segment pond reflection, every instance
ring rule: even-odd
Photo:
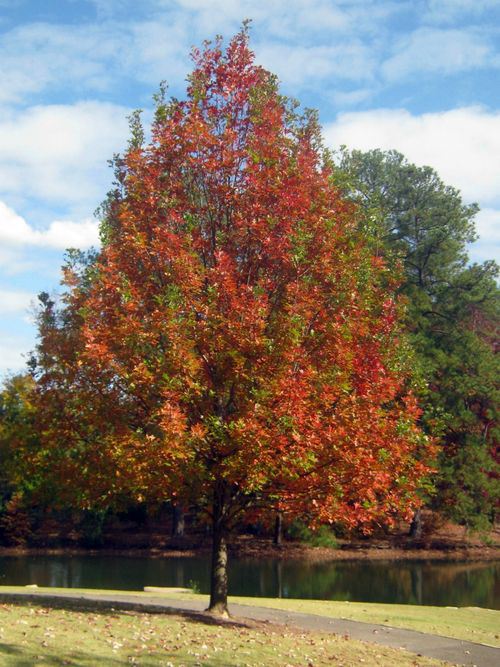
[[[500,609],[500,562],[388,561],[342,561],[323,563],[269,559],[232,559],[229,570],[230,594],[258,596],[342,600],[450,606],[475,606]],[[207,593],[209,589],[209,557],[183,558],[164,558],[113,556],[0,556],[0,585],[37,584],[41,586],[130,590],[139,590],[146,586],[189,586],[195,583],[200,592]]]

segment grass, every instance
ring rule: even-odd
[[[461,608],[345,602],[306,600],[276,599],[232,598],[234,602],[256,605],[338,618],[361,621],[403,628],[500,647],[500,611],[478,608]]]
[[[18,604],[0,604],[0,662],[4,667],[53,666],[69,665],[82,667],[132,665],[147,667],[238,667],[299,667],[320,667],[334,664],[338,667],[364,666],[371,667],[382,665],[387,667],[428,666],[446,664],[438,661],[419,657],[403,651],[365,644],[329,634],[295,632],[261,624],[255,627],[226,622],[216,623],[205,623],[189,618],[158,614],[98,610],[89,605],[87,609],[55,608],[24,603]]]
[[[348,619],[409,629],[432,634],[480,643],[500,648],[500,611],[474,607],[442,607],[418,605],[405,605],[370,603],[276,598],[244,597],[230,596],[230,602],[248,605],[267,607],[336,618]],[[165,589],[165,592],[136,593],[141,596],[161,596],[173,599],[197,599],[208,602],[207,596],[191,592],[180,592],[175,589]]]
[[[0,664],[19,667],[26,665],[79,665],[86,667],[96,664],[137,664],[151,666],[177,667],[247,665],[313,665],[317,667],[323,665],[436,665],[441,663],[393,650],[323,634],[302,634],[290,631],[278,632],[262,625],[251,627],[222,624],[216,626],[171,616],[139,613],[53,609],[7,603],[0,606]],[[230,602],[382,624],[487,644],[500,647],[500,611],[478,608],[461,608],[308,600],[231,597]],[[80,593],[133,595],[142,598],[192,599],[207,602],[207,596],[180,589],[159,589],[147,592],[40,588],[36,592],[76,594]],[[2,592],[30,592],[24,587],[0,587],[0,597]],[[25,623],[30,624],[28,633]]]

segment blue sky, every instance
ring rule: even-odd
[[[0,265],[0,373],[22,369],[24,356],[34,345],[35,332],[29,313],[29,305],[40,290],[57,291],[64,248],[71,246],[86,248],[97,241],[97,223],[92,213],[104,197],[112,177],[106,161],[125,146],[128,134],[126,117],[133,108],[143,107],[146,119],[160,80],[167,80],[171,93],[181,97],[190,67],[189,48],[218,33],[228,37],[237,31],[243,19],[252,18],[252,44],[259,62],[280,76],[283,92],[319,110],[327,143],[333,147],[398,149],[413,162],[434,166],[445,182],[460,189],[466,202],[478,201],[482,209],[476,220],[480,238],[471,248],[471,257],[477,261],[500,256],[500,0],[0,0]]]

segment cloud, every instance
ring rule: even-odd
[[[369,50],[358,41],[332,46],[303,46],[274,43],[257,45],[256,50],[257,60],[266,68],[277,74],[283,83],[297,87],[328,79],[334,77],[345,80],[352,80],[356,81],[369,79],[373,73],[373,64]]]
[[[253,25],[253,44],[262,64],[277,73],[285,83],[301,85],[309,80],[318,81],[330,76],[355,80],[369,77],[376,59],[374,54],[387,31],[386,24],[387,18],[401,11],[400,3],[388,0],[350,0],[339,2],[328,0],[190,0],[145,0],[138,15],[138,8],[125,0],[110,1],[93,0],[101,15],[106,7],[107,25],[115,26],[114,41],[124,41],[119,53],[120,73],[126,72],[137,80],[156,85],[160,79],[167,79],[173,88],[183,80],[189,68],[187,54],[191,46],[220,33],[229,36],[239,29],[244,19],[251,18]],[[121,17],[127,13],[135,19],[125,23]]]
[[[500,67],[500,59],[488,41],[485,35],[472,30],[445,30],[426,28],[422,28],[399,40],[396,45],[394,55],[384,62],[381,70],[384,76],[391,81],[406,77],[410,74],[417,72],[439,73],[447,75],[462,71],[470,70],[482,67]]]
[[[452,23],[457,20],[464,17],[468,18],[471,16],[478,17],[486,11],[499,8],[498,0],[427,0],[425,9],[423,15],[424,20],[431,22],[442,23]]]
[[[327,0],[317,0],[313,3],[308,0],[274,0],[270,2],[266,0],[177,0],[175,4],[182,10],[192,12],[200,30],[210,32],[221,32],[221,24],[224,29],[235,29],[245,18],[251,18],[256,26],[264,25],[271,34],[285,36],[296,33],[331,31],[336,32],[350,28],[352,9],[348,6],[340,6]],[[168,1],[158,3],[164,6],[172,4]]]
[[[121,56],[121,63],[128,73],[140,81],[150,84],[156,90],[159,84],[163,80],[174,86],[179,83],[183,82],[190,69],[189,53],[192,46],[193,38],[190,25],[186,16],[174,16],[171,21],[162,16],[154,21],[144,21],[131,24],[129,28],[129,43]]]
[[[480,239],[488,239],[489,242],[500,245],[500,209],[484,208],[479,211],[476,217],[476,228]]]
[[[254,21],[253,42],[264,66],[276,70],[284,82],[302,85],[309,80],[320,81],[328,77],[337,77],[341,80],[360,80],[369,78],[388,41],[388,20],[406,10],[402,4],[393,0],[344,0],[338,3],[327,0],[187,0],[146,0],[138,5],[128,0],[92,0],[96,10],[96,21],[71,24],[39,22],[19,26],[2,34],[0,45],[0,104],[32,103],[48,92],[53,100],[69,100],[127,90],[142,83],[156,87],[160,80],[166,79],[176,94],[190,68],[188,53],[191,46],[220,32],[230,37],[247,17]]]
[[[126,107],[100,102],[85,101],[70,105],[56,105],[36,106],[0,119],[0,193],[12,195],[23,198],[36,197],[46,202],[87,206],[94,208],[103,199],[112,175],[106,161],[125,146],[128,130],[126,115],[130,112]]]
[[[139,82],[157,86],[160,80],[167,79],[174,90],[182,83],[189,68],[188,52],[191,45],[221,32],[227,36],[235,32],[246,17],[254,20],[253,41],[260,55],[265,55],[264,65],[276,70],[284,82],[320,81],[328,76],[357,80],[369,77],[398,33],[391,29],[395,21],[412,13],[417,25],[432,22],[439,15],[454,16],[464,12],[479,13],[468,0],[445,0],[409,3],[396,0],[234,0],[145,0],[140,4],[129,0],[91,0],[96,8],[96,19],[79,24],[38,22],[19,26],[3,34],[0,46],[0,104],[33,102],[48,90],[55,100],[93,96],[97,93],[128,90]],[[490,64],[493,53],[485,35],[471,29],[451,30],[422,27],[398,42],[396,48],[383,65],[385,75],[391,80],[415,71],[452,72]],[[495,0],[477,0],[476,5],[483,10],[494,6]]]
[[[83,249],[99,244],[98,222],[88,219],[81,222],[65,221],[53,221],[47,229],[41,230],[35,229],[28,224],[24,218],[20,216],[3,202],[0,201],[0,243],[5,246],[23,246],[28,245],[60,249],[72,247]]]
[[[362,88],[348,91],[335,90],[330,96],[331,99],[336,106],[341,108],[354,106],[369,99],[372,95],[373,91],[367,88]]]
[[[41,239],[40,245],[45,245],[54,248],[65,249],[70,247],[74,248],[85,249],[99,244],[99,226],[97,221],[88,219],[81,222],[63,221],[56,221],[52,222],[47,230],[38,233]]]
[[[2,82],[0,93],[0,102],[5,103],[18,102],[49,87],[67,87],[69,81],[81,90],[102,90],[108,88],[113,80],[113,69],[110,62],[119,54],[123,39],[120,32],[105,24],[68,25],[64,26],[41,23],[32,23],[17,27],[3,34],[0,49],[0,75]]]
[[[0,314],[2,315],[14,313],[25,312],[29,307],[34,297],[33,293],[17,290],[8,290],[0,288]]]
[[[117,91],[121,88],[137,85],[137,81],[157,84],[165,78],[176,84],[183,81],[189,65],[188,53],[193,37],[189,16],[171,11],[156,15],[154,20],[134,20],[127,13],[117,11],[116,20],[103,20],[82,25],[39,23],[21,25],[1,35],[0,48],[0,75],[2,82],[0,90],[0,104],[10,105],[33,100],[48,91],[58,99],[61,95],[79,98]]]
[[[340,113],[334,122],[325,126],[325,137],[328,144],[334,148],[344,144],[351,148],[366,150],[377,148],[385,150],[396,149],[417,165],[432,165],[446,183],[460,189],[466,201],[479,201],[485,207],[500,208],[500,111],[492,111],[479,107],[465,107],[447,111],[414,115],[404,109],[377,109],[364,112]]]
[[[27,361],[28,351],[34,347],[34,334],[30,337],[26,336],[17,336],[0,333],[0,375],[6,376],[10,373],[25,370]]]

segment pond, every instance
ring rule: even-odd
[[[257,559],[240,559],[230,560],[229,577],[230,595],[323,599],[450,606],[475,606],[500,609],[500,562],[386,561],[346,561],[326,562],[282,561],[270,558]],[[173,586],[186,587],[194,584],[200,592],[207,593],[209,589],[209,557],[181,558],[165,558],[114,556],[31,556],[0,556],[0,585],[19,585],[36,584],[40,586],[132,590],[141,590],[145,586]]]

